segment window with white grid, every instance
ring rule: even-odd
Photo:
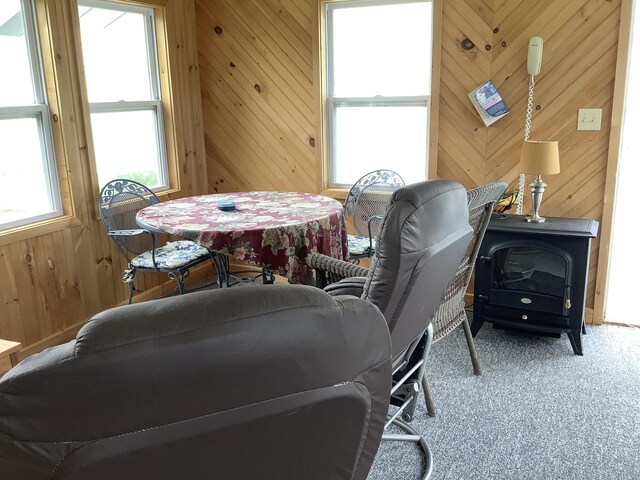
[[[325,53],[324,91],[326,119],[328,187],[346,188],[367,172],[383,168],[397,171],[408,184],[426,179],[428,148],[429,112],[431,84],[432,18],[432,1],[355,0],[325,3]]]

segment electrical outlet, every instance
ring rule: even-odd
[[[601,125],[602,109],[579,109],[578,113],[578,117],[577,130],[589,130],[594,131],[601,130]]]

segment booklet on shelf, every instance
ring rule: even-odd
[[[491,81],[490,80],[467,94],[469,98],[487,127],[507,114],[509,110],[507,106]]]

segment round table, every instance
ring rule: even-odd
[[[175,235],[195,242],[213,251],[224,254],[250,265],[266,268],[280,275],[286,276],[292,283],[314,284],[313,270],[306,264],[305,258],[308,254],[317,252],[339,259],[347,259],[347,237],[342,205],[334,199],[319,195],[290,192],[240,192],[190,197],[169,201],[143,208],[137,215],[137,223],[142,227]],[[221,211],[216,204],[223,201],[233,201],[237,205],[235,211]]]

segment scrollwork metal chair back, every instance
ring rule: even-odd
[[[136,215],[139,210],[148,206],[160,203],[159,199],[149,188],[136,182],[124,179],[117,179],[108,183],[101,191],[99,208],[101,217],[108,232],[120,230],[136,230],[141,229],[136,223]],[[111,236],[120,251],[129,261],[134,257],[143,253],[155,247],[155,235],[143,235]]]
[[[116,179],[107,183],[101,191],[99,199],[99,211],[108,236],[113,240],[121,254],[127,259],[128,267],[124,272],[123,281],[129,284],[129,303],[131,303],[135,289],[134,280],[137,271],[158,272],[167,273],[169,277],[177,282],[180,293],[184,293],[184,279],[188,276],[190,268],[202,262],[213,258],[213,254],[193,242],[184,240],[170,242],[163,246],[157,247],[156,236],[153,232],[139,227],[136,222],[136,214],[143,208],[160,202],[157,196],[146,186],[128,179]]]
[[[377,170],[369,173],[360,178],[352,187],[348,193],[344,204],[346,221],[353,227],[356,235],[349,235],[348,241],[350,258],[354,260],[372,256],[375,250],[375,239],[378,233],[380,223],[388,207],[392,193],[405,185],[404,181],[399,174],[391,170]]]

